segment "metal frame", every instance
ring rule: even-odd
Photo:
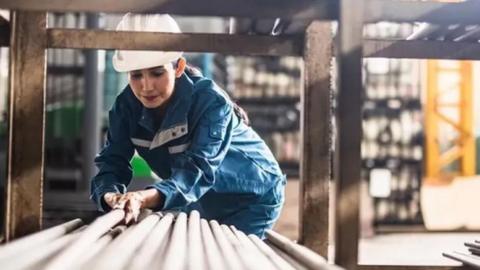
[[[33,2],[26,0],[0,0],[0,8],[20,10],[135,12],[164,12],[186,15],[215,15],[260,18],[271,17],[282,17],[299,20],[339,20],[339,30],[336,56],[338,60],[339,80],[337,161],[336,168],[348,163],[348,170],[336,170],[339,200],[335,204],[338,228],[336,228],[336,263],[349,269],[466,269],[462,267],[413,266],[378,266],[357,264],[358,242],[358,202],[360,174],[361,100],[361,61],[362,54],[361,27],[364,22],[373,22],[385,20],[402,22],[423,21],[438,23],[480,23],[477,15],[479,2],[451,3],[371,0],[365,2],[365,15],[363,11],[363,1],[341,0],[296,1],[282,0],[261,1],[249,0],[211,1],[207,4],[189,0],[166,0],[156,4],[151,0],[115,2],[111,0],[97,1],[90,0],[69,2],[64,0],[40,0]],[[325,243],[320,244],[333,229],[326,227],[322,230],[312,224],[323,218],[329,207],[327,198],[331,195],[327,182],[330,178],[327,172],[315,168],[328,168],[332,161],[327,156],[330,152],[330,146],[326,141],[332,132],[329,124],[331,115],[327,108],[316,108],[318,103],[328,107],[331,103],[330,92],[327,88],[326,59],[317,58],[319,53],[326,58],[333,52],[314,41],[321,40],[324,45],[332,43],[331,36],[319,38],[327,32],[325,24],[314,22],[307,29],[306,39],[289,37],[267,37],[190,34],[175,35],[151,33],[136,33],[139,43],[128,44],[119,40],[122,35],[131,33],[106,33],[102,31],[64,30],[56,29],[40,30],[37,34],[40,46],[30,50],[40,52],[35,59],[41,59],[41,51],[49,47],[104,48],[152,49],[195,51],[210,51],[234,54],[265,55],[303,55],[305,62],[305,90],[302,95],[303,110],[302,119],[303,152],[302,167],[303,186],[302,203],[302,217],[305,224],[302,230],[302,240],[320,254],[325,255]],[[43,152],[43,125],[44,91],[34,91],[39,85],[44,84],[45,63],[34,68],[30,65],[15,71],[25,54],[12,54],[11,83],[12,108],[22,108],[26,100],[13,98],[20,92],[17,83],[23,82],[16,77],[28,74],[29,87],[24,88],[29,107],[33,107],[39,113],[22,119],[21,126],[18,119],[26,114],[12,110],[10,138],[16,138],[11,143],[9,179],[28,180],[27,194],[20,189],[10,190],[8,198],[9,204],[22,202],[10,199],[19,196],[24,200],[34,198],[41,198],[41,188],[31,188],[32,183],[42,183],[43,158],[38,154]],[[371,57],[460,59],[478,59],[480,45],[467,43],[410,41],[390,41],[366,40],[362,56]],[[30,21],[20,29],[16,28],[17,22],[13,20],[11,39],[11,50],[18,50],[18,34],[34,25],[34,21]],[[27,217],[14,212],[9,212],[10,216],[34,221],[29,229],[38,229],[40,214],[36,209]],[[32,148],[21,148],[21,144],[32,140],[40,143],[36,150]],[[35,16],[24,16],[25,21],[34,20]],[[35,173],[26,175],[32,168],[36,168]],[[37,75],[32,78],[26,68]],[[169,39],[175,46],[162,42]],[[7,237],[18,236],[7,231]],[[312,74],[322,74],[322,76],[312,78]],[[29,167],[21,167],[26,160]],[[28,12],[20,11],[17,16]],[[23,130],[32,134],[19,133]],[[322,126],[316,127],[319,122]]]
[[[46,86],[45,76],[46,62],[46,13],[26,11],[14,13],[11,20],[10,58],[9,109],[8,156],[6,191],[6,198],[5,237],[7,241],[41,229],[43,199],[42,197],[44,168],[45,90]]]
[[[304,50],[304,85],[301,97],[302,111],[301,115],[302,153],[300,164],[301,194],[300,205],[300,242],[327,258],[328,251],[329,229],[325,230],[329,225],[329,201],[331,170],[331,157],[332,131],[331,123],[333,99],[333,95],[331,87],[331,61],[333,53],[333,42],[332,31],[330,22],[313,21],[306,30]]]
[[[287,0],[265,0],[261,1],[251,0],[232,0],[226,1],[218,0],[202,1],[180,0],[169,0],[155,1],[149,0],[127,1],[103,0],[99,1],[91,0],[75,1],[55,0],[38,0],[34,1],[24,0],[0,0],[0,7],[13,10],[64,11],[109,12],[113,13],[136,12],[155,13],[159,12],[183,15],[210,16],[223,16],[260,18],[287,18],[297,20],[335,20],[339,18],[340,5],[338,0],[318,0],[314,1],[304,0],[291,1]],[[460,22],[467,24],[473,24],[480,23],[478,12],[480,5],[477,1],[458,3],[435,2],[431,1],[423,2],[395,0],[367,0],[365,4],[365,22],[369,23],[381,21],[412,22],[421,21],[444,24],[452,24]]]

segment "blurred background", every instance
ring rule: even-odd
[[[374,58],[364,60],[364,108],[363,112],[361,238],[366,239],[387,233],[441,231],[470,232],[480,229],[480,221],[470,210],[475,206],[475,191],[479,189],[479,158],[476,154],[479,145],[480,119],[473,115],[480,105],[479,92],[479,64],[474,62]],[[108,112],[118,94],[127,84],[126,74],[114,72],[111,61],[113,51],[92,51],[48,49],[45,173],[44,194],[44,221],[45,227],[78,217],[88,221],[98,215],[89,197],[89,180],[95,172],[92,155],[100,150],[108,124]],[[253,127],[268,144],[288,177],[286,202],[276,230],[294,240],[298,237],[299,208],[300,116],[300,97],[303,85],[302,71],[303,59],[294,57],[247,57],[205,53],[188,53],[186,57],[188,62],[201,69],[204,75],[213,79],[231,95],[232,99],[248,112]],[[276,21],[232,21],[221,18],[192,18],[176,17],[183,32],[223,33],[227,32],[267,34],[293,33],[302,27],[297,25],[280,26]],[[379,23],[365,26],[364,34],[366,38],[411,39],[448,39],[450,34],[460,29],[433,29],[427,25]],[[0,52],[0,187],[0,197],[4,195],[6,154],[8,67],[8,49],[2,48]],[[99,14],[88,17],[82,13],[52,14],[48,21],[49,27],[114,29],[121,16]],[[139,156],[135,155],[131,162],[134,170],[134,178],[131,189],[141,188],[158,179]],[[88,101],[94,100],[102,108],[92,116]],[[89,130],[98,130],[93,136],[84,134]],[[0,207],[3,216],[4,206]]]

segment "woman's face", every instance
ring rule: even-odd
[[[131,89],[140,102],[147,108],[151,108],[151,109],[160,107],[166,103],[173,94],[175,83],[175,78],[180,77],[183,72],[182,66],[179,62],[178,68],[174,69],[173,65],[169,64],[152,68],[130,71],[128,76]]]

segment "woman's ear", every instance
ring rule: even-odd
[[[176,78],[179,78],[183,73],[186,67],[186,59],[182,57],[180,57],[177,62],[175,74]]]

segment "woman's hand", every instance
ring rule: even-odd
[[[104,198],[105,202],[113,209],[121,209],[125,211],[125,216],[124,220],[127,225],[131,223],[132,221],[137,222],[141,209],[148,208],[153,208],[157,207],[162,206],[164,201],[163,196],[159,192],[154,189],[148,189],[144,190],[132,192],[128,192],[124,194],[112,193],[105,193]]]

